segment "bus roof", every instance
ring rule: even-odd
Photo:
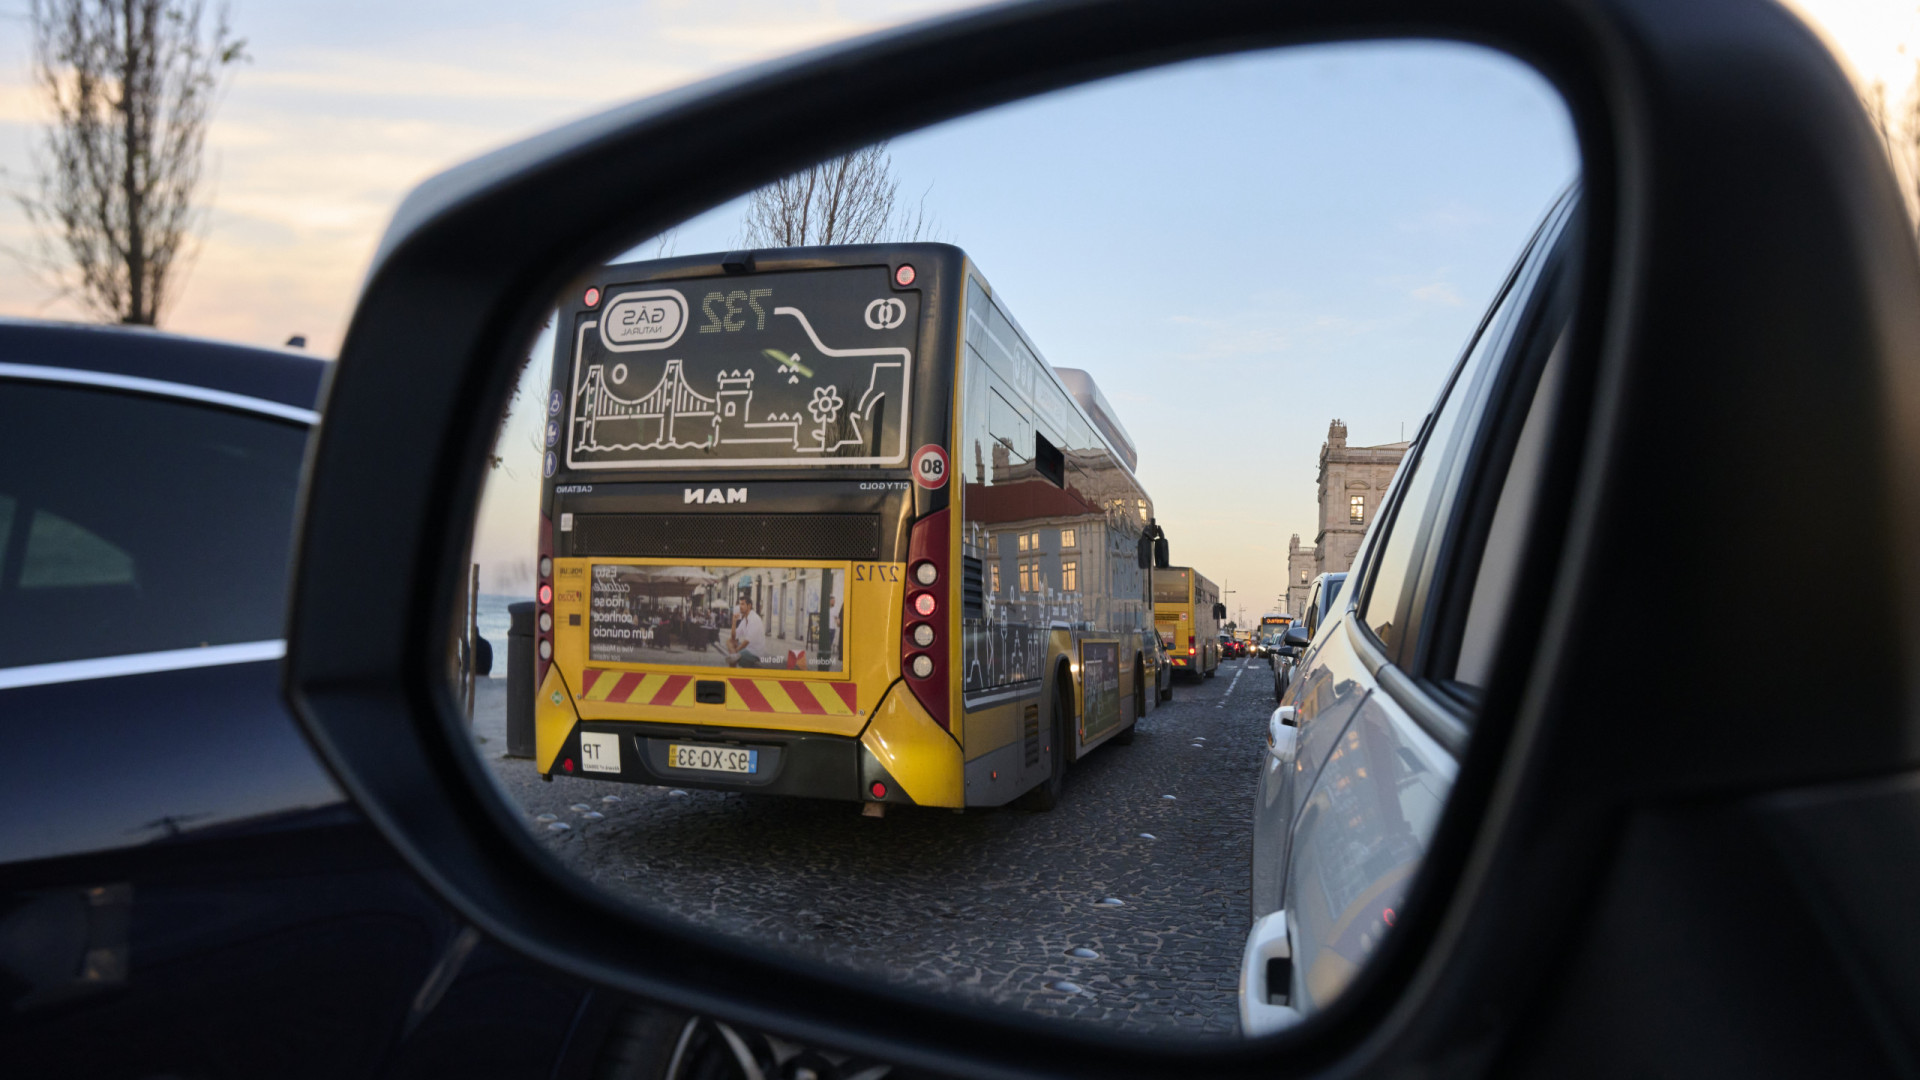
[[[1055,366],[1054,370],[1068,390],[1070,395],[1087,415],[1095,427],[1130,471],[1137,471],[1137,451],[1133,442],[1090,374],[1082,369]]]

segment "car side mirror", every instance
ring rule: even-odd
[[[1813,752],[1778,735],[1782,721],[1702,699],[1755,691],[1671,678],[1662,708],[1691,735],[1674,752],[1586,761],[1614,716],[1569,692],[1602,673],[1591,619],[1567,627],[1569,646],[1537,659],[1550,572],[1564,568],[1582,606],[1617,596],[1641,525],[1626,514],[1573,514],[1606,492],[1654,489],[1647,456],[1602,451],[1660,435],[1693,386],[1808,426],[1813,477],[1858,476],[1842,538],[1876,576],[1899,578],[1890,522],[1920,522],[1911,500],[1920,425],[1912,408],[1920,273],[1904,208],[1850,86],[1804,25],[1754,0],[1728,0],[1684,17],[1628,0],[1268,5],[1203,1],[1184,11],[1116,0],[1035,0],[949,15],[620,107],[503,148],[429,180],[403,202],[367,269],[307,460],[285,660],[286,697],[341,788],[425,886],[490,939],[583,981],[944,1075],[1261,1075],[1277,1071],[1434,1072],[1470,1053],[1543,1072],[1595,1043],[1578,1006],[1590,965],[1542,965],[1602,951],[1625,903],[1662,883],[1660,845],[1593,843],[1590,809],[1658,795],[1795,788],[1911,767],[1896,657],[1913,654],[1911,581],[1844,601],[1899,633],[1898,649],[1866,650],[1856,694],[1811,708],[1853,726]],[[1569,98],[1584,159],[1576,311],[1547,418],[1538,503],[1487,679],[1488,720],[1438,747],[1464,758],[1458,802],[1424,820],[1435,858],[1420,865],[1376,952],[1323,1023],[1206,1057],[1163,1040],[1053,1031],[935,998],[928,988],[731,941],[672,912],[620,907],[555,853],[522,813],[501,794],[440,664],[470,570],[485,461],[527,351],[565,294],[568,355],[607,357],[597,379],[541,397],[545,478],[569,455],[694,454],[778,443],[840,472],[880,430],[914,477],[844,497],[863,516],[882,498],[908,507],[869,526],[821,525],[831,558],[793,558],[787,583],[754,576],[754,593],[800,581],[828,614],[824,568],[869,572],[883,543],[914,551],[900,566],[927,566],[923,659],[955,657],[914,685],[903,674],[869,695],[845,695],[795,647],[782,671],[707,679],[619,670],[650,628],[607,622],[609,659],[586,680],[589,644],[569,654],[536,630],[536,731],[565,774],[638,741],[581,725],[577,699],[602,712],[745,707],[777,727],[804,713],[847,731],[827,745],[883,811],[925,772],[941,791],[889,821],[895,843],[937,821],[979,827],[964,785],[1010,766],[968,753],[966,731],[1018,732],[1004,759],[1045,785],[1067,764],[1078,712],[1127,717],[1131,655],[1094,640],[1029,681],[1066,691],[994,724],[968,723],[959,663],[965,582],[956,528],[976,480],[1053,481],[1103,453],[1091,426],[1030,463],[952,446],[954,410],[925,408],[944,368],[894,366],[868,334],[913,333],[897,297],[944,286],[943,319],[964,311],[957,282],[902,264],[817,329],[768,304],[765,319],[863,378],[809,386],[809,358],[754,352],[761,402],[776,379],[797,408],[726,411],[748,388],[692,387],[675,342],[760,328],[748,279],[699,296],[607,295],[581,275],[687,219],[839,154],[1086,81],[1248,48],[1403,36],[1412,31],[1523,55]],[[1777,505],[1824,505],[1833,487],[1785,474],[1754,497],[1778,427],[1731,407],[1685,414],[1697,427],[1681,466],[1729,483],[1728,514],[1698,515],[1675,544],[1738,618],[1759,606],[1724,573],[1779,545]],[[748,571],[734,562],[633,570],[610,585],[655,590],[663,607],[723,617]],[[641,493],[677,517],[701,510],[762,520],[701,534],[754,562],[767,494],[756,484]],[[537,522],[533,567],[593,540],[634,542],[608,514]],[[565,641],[590,637],[592,577],[569,565],[572,577],[537,587]],[[1714,956],[1680,944],[1619,955],[1621,985],[1710,970]],[[934,764],[889,773],[858,733],[886,720]],[[1097,975],[1032,988],[1062,1011],[1110,1011]],[[718,283],[755,272],[753,252],[717,252],[695,275]],[[1532,1010],[1546,1020],[1518,1044],[1475,1019]],[[898,666],[903,606],[892,600],[845,624],[885,627]],[[1684,823],[1633,826],[1684,853],[1711,829]],[[1087,891],[1074,915],[1097,921],[1144,910]],[[824,641],[827,617],[783,635],[737,623],[740,639]],[[1048,483],[1045,506],[1127,512],[1098,487],[1071,505]],[[1684,628],[1669,657],[1722,646],[1718,629]],[[1617,1023],[1621,1058],[1655,1054],[1654,1035]],[[1422,699],[1413,725],[1442,741],[1445,701]],[[1554,949],[1493,949],[1476,942],[1551,932]],[[716,653],[711,624],[675,644],[677,658]],[[1593,917],[1567,919],[1563,899],[1599,882]],[[1765,347],[1790,335],[1824,342],[1817,372],[1797,349]],[[1007,356],[1052,393],[1044,363],[1015,347]],[[1739,715],[1748,740],[1712,739],[1719,714]],[[1737,904],[1715,906],[1736,930],[1768,925]],[[1790,899],[1760,906],[1810,939]],[[1240,268],[1265,261],[1275,242],[1252,239]],[[1291,756],[1295,728],[1273,719],[1269,736]],[[1086,266],[1097,252],[1053,251],[1053,265]],[[1743,1038],[1778,1039],[1763,1023],[1728,1025]],[[1354,899],[1355,930],[1383,916]],[[1564,858],[1519,862],[1525,849],[1562,851]],[[1795,296],[1794,305],[1756,305],[1755,294]],[[1370,783],[1403,775],[1391,756]],[[1690,281],[1683,297],[1644,283]],[[1782,93],[1739,94],[1759,77]]]
[[[1269,754],[1280,764],[1291,764],[1296,754],[1298,735],[1294,706],[1279,706],[1270,716],[1268,736]]]
[[[1291,626],[1285,633],[1283,641],[1286,646],[1298,649],[1308,646],[1311,641],[1311,637],[1307,629],[1302,626]]]

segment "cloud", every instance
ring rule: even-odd
[[[1452,286],[1445,282],[1434,282],[1426,285],[1419,286],[1411,290],[1411,295],[1418,300],[1443,304],[1449,306],[1459,306],[1464,302]]]

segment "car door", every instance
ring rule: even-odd
[[[1395,924],[1451,789],[1515,566],[1546,437],[1544,415],[1554,387],[1553,349],[1565,326],[1572,249],[1578,240],[1570,201],[1557,208],[1464,356],[1395,484],[1390,509],[1369,537],[1302,683],[1302,701],[1318,687],[1345,684],[1346,709],[1303,722],[1294,769],[1301,784],[1282,892],[1291,955],[1289,1005],[1302,1014],[1322,1007],[1344,989]]]
[[[282,404],[151,380],[43,367],[31,378],[0,378],[0,726],[7,751],[6,826],[0,828],[0,1058],[35,1076],[359,1076],[430,1053],[444,1067],[452,1050],[485,1046],[492,1065],[544,1076],[575,1005],[537,980],[519,979],[513,1020],[547,1030],[476,1041],[476,1024],[452,1040],[442,1030],[487,1007],[470,984],[453,984],[462,967],[504,979],[443,905],[423,889],[326,774],[285,708],[280,689],[286,567],[310,412]],[[514,1031],[489,1014],[489,1031]]]

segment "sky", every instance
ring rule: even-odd
[[[902,192],[924,200],[940,238],[966,247],[1049,361],[1091,371],[1140,446],[1140,476],[1169,532],[1175,556],[1235,590],[1228,604],[1257,617],[1283,588],[1288,537],[1313,543],[1316,456],[1331,418],[1345,419],[1353,444],[1388,443],[1413,430],[1528,232],[1578,165],[1565,117],[1551,91],[1516,61],[1460,46],[1405,45],[1295,49],[1123,78],[969,118],[895,140],[891,148]],[[323,356],[337,349],[362,274],[388,216],[411,185],[470,156],[601,108],[764,59],[938,13],[955,4],[889,0],[801,3],[707,0],[567,4],[240,0],[230,10],[251,59],[234,71],[209,134],[209,210],[190,275],[162,324],[179,332],[274,346],[299,333]],[[1862,83],[1911,84],[1920,11],[1913,0],[1816,0],[1798,5]],[[531,549],[532,438],[510,430],[479,534],[489,589],[517,588]],[[28,176],[41,107],[30,84],[24,4],[0,5],[0,166],[13,186]],[[0,255],[0,313],[71,318],[81,313]],[[726,247],[739,236],[737,204],[685,224],[668,242],[681,254]],[[24,223],[10,203],[0,207],[0,247],[24,247]]]

